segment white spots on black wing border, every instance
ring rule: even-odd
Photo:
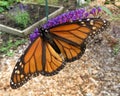
[[[106,24],[106,20],[103,20],[104,24]]]
[[[12,85],[14,84],[12,80],[10,81]]]
[[[18,83],[19,87],[21,84],[22,83]]]
[[[15,66],[14,70],[18,69],[17,68],[17,66]]]
[[[20,78],[21,79],[20,82],[15,83],[13,78],[16,78],[17,80],[17,77],[13,77],[16,75],[13,75],[10,81],[10,84],[13,89],[15,89],[23,85],[25,84],[23,83],[25,83],[33,77],[31,76],[35,77],[39,75],[39,73],[35,72],[36,73],[31,73],[27,75],[23,74],[21,70],[20,72],[21,68],[21,66],[24,64],[20,63],[20,61],[17,62],[18,66],[15,66],[14,69],[14,74],[18,75]],[[23,69],[23,68],[22,67],[22,69]]]
[[[85,24],[85,22],[81,21],[81,24]]]
[[[104,29],[103,25],[101,28],[102,29]]]
[[[15,89],[16,87],[16,85],[11,79],[10,83],[13,88],[13,85]]]
[[[90,20],[89,24],[90,22],[90,25],[94,25],[94,20]]]
[[[20,57],[17,62],[20,62],[21,61]]]
[[[90,18],[88,18],[87,21],[90,21]]]
[[[94,26],[93,25],[92,30],[96,30],[97,28],[98,27]]]
[[[80,21],[80,23],[82,26],[86,26],[86,23],[84,21]]]
[[[103,20],[105,26],[106,24],[107,26],[107,24],[106,20]]]
[[[10,83],[13,89],[15,89],[22,86],[23,85],[29,80],[33,77],[35,77],[39,75],[39,73],[35,72],[36,73],[25,75],[21,74],[20,77],[22,80],[20,82],[16,83],[13,82],[11,78],[11,80]],[[16,70],[16,73],[20,73],[18,71],[20,70]],[[48,76],[49,76],[49,75],[48,74]]]
[[[28,79],[27,75],[25,78],[26,79]]]
[[[25,81],[21,81],[23,85],[24,82]]]
[[[63,69],[65,67],[66,63],[67,62],[63,61],[61,66],[57,69],[52,72],[48,72],[44,70],[41,71],[40,74],[46,76],[52,76],[58,74],[62,68]]]
[[[94,36],[96,33],[96,31],[93,31]]]
[[[97,27],[92,25],[94,25],[94,20],[90,19],[87,19],[87,20],[90,24],[90,25],[94,27],[91,27],[92,31],[89,35],[87,39],[85,41],[86,45],[89,41],[89,40],[93,39],[95,36],[96,35],[101,32],[105,30],[109,25],[109,22],[107,20],[101,19],[103,23],[102,27],[98,29],[97,28]],[[97,30],[96,31],[96,29],[97,29]]]
[[[20,78],[24,78],[24,75],[22,74],[21,73]]]
[[[17,83],[14,83],[11,79],[10,83],[13,89],[15,89],[21,86],[26,83],[29,79],[32,79],[26,76],[23,80]]]
[[[34,75],[35,77],[39,75],[38,73],[34,73]]]
[[[45,30],[46,34],[48,31],[46,28]]]
[[[20,71],[19,70],[15,70],[16,75],[17,74],[20,74]]]

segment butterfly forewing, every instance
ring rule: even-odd
[[[50,29],[50,33],[55,37],[53,38],[60,38],[60,39],[64,38],[64,40],[67,39],[66,42],[67,40],[74,43],[75,45],[75,43],[79,45],[79,46],[84,42],[87,37],[91,35],[91,36],[96,34],[106,28],[107,25],[108,27],[108,22],[105,20],[100,19],[102,18],[91,18],[89,19],[83,19],[79,21],[71,22],[64,24],[62,24],[58,26],[54,27]]]
[[[41,72],[43,68],[42,67],[42,40],[41,38],[37,38],[27,49],[25,52],[25,54],[21,56],[19,60],[18,61],[15,66],[11,77],[11,81],[10,84],[13,89],[16,88],[20,87],[21,86],[30,79],[31,76],[35,76],[40,72]]]

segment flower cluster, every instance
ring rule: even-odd
[[[29,37],[32,43],[34,41],[35,39],[36,38],[40,35],[39,29],[37,28],[36,28],[33,33],[31,33]]]
[[[58,16],[57,17],[50,20],[47,20],[49,21],[45,24],[43,26],[44,29],[48,29],[57,25],[69,22],[74,22],[72,21],[79,20],[85,18],[86,18],[90,15],[92,14],[94,16],[98,15],[101,10],[99,6],[98,8],[94,8],[88,12],[88,11],[84,9],[84,8],[71,11],[64,13]]]
[[[93,15],[94,16],[98,15],[101,11],[101,8],[99,6],[97,9],[95,8],[92,9],[89,13]]]
[[[27,10],[28,6],[21,3],[19,3],[18,6],[19,9],[24,12],[25,11]]]
[[[48,20],[48,22],[41,26],[45,29],[48,29],[57,25],[69,22],[71,22],[82,19],[87,18],[89,17],[90,18],[89,16],[94,16],[98,15],[101,11],[100,7],[96,8],[94,8],[89,11],[85,10],[84,8],[75,10],[74,11],[70,11],[62,14],[52,19]],[[40,35],[40,33],[37,27],[34,31],[35,32],[30,35],[31,42],[32,41]]]

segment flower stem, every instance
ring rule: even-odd
[[[48,9],[49,11],[48,6],[48,0],[45,0],[46,12],[46,16],[48,22]]]

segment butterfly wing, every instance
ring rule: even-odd
[[[62,56],[59,56],[61,55],[57,53],[54,49],[49,43],[45,42],[43,46],[44,47],[46,47],[42,49],[45,49],[43,53],[44,54],[46,54],[42,56],[43,60],[42,65],[43,65],[43,69],[41,73],[42,75],[49,76],[57,74],[64,66],[65,65],[64,58],[63,60]]]
[[[103,20],[100,18],[91,18],[89,19],[83,19],[80,21],[71,22],[59,25],[50,29],[49,30],[51,35],[53,36],[54,40],[59,48],[60,48],[60,50],[64,56],[67,62],[73,61],[77,59],[84,53],[85,49],[86,48],[85,43],[87,43],[87,38],[90,37],[94,37],[94,35],[105,29],[106,26],[107,28],[108,22],[104,20]]]
[[[80,47],[76,46],[73,46],[74,44],[73,45],[68,43],[68,42],[63,41],[65,40],[54,39],[55,42],[59,48],[63,56],[65,61],[70,62],[71,62],[78,59],[84,54],[86,47],[86,46],[83,42]]]
[[[13,71],[11,78],[10,84],[13,89],[15,89],[21,86],[28,81],[32,77],[38,76],[39,74],[40,73],[44,75],[48,75],[47,76],[56,74],[60,70],[64,67],[64,62],[62,58],[52,47],[49,43],[43,41],[41,37],[38,37],[26,50],[24,55],[22,55],[16,64]]]
[[[26,82],[29,80],[32,75],[36,76],[40,73],[38,72],[41,72],[43,68],[42,67],[42,57],[41,59],[42,55],[42,49],[43,51],[42,46],[42,39],[40,38],[38,38],[31,44],[30,45],[26,50],[24,54],[20,57],[14,68],[11,78],[10,84],[13,89],[17,88],[21,86]]]

